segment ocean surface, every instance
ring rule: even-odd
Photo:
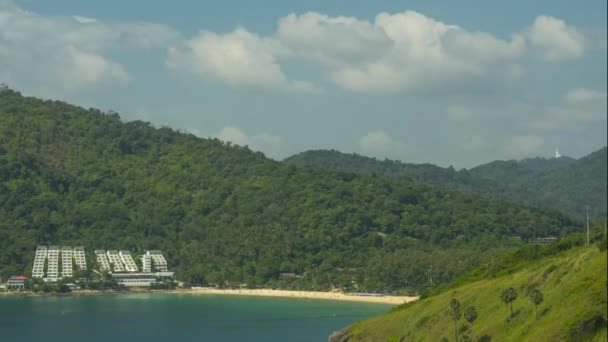
[[[329,334],[358,320],[387,312],[392,306],[380,304],[315,300],[203,295],[145,294],[52,297],[0,297],[0,341],[43,341],[47,342],[96,341],[145,341],[149,342],[192,341],[326,341]]]

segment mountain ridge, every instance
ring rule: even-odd
[[[604,147],[578,159],[563,156],[558,159],[552,158],[528,158],[520,160],[494,161],[468,169],[455,170],[452,166],[445,168],[428,163],[420,164],[413,164],[387,159],[381,160],[356,154],[348,154],[333,150],[315,150],[307,151],[288,157],[283,161],[295,165],[362,174],[375,174],[393,179],[403,177],[422,182],[430,185],[463,191],[473,191],[489,197],[503,198],[536,207],[557,209],[578,218],[584,217],[584,205],[590,205],[592,218],[605,218],[607,214],[606,190],[608,186],[607,180],[607,149]]]

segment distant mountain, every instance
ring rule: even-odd
[[[211,283],[325,290],[335,287],[352,288],[355,280],[358,290],[419,290],[427,284],[428,266],[432,261],[434,282],[445,282],[487,257],[507,248],[520,245],[533,236],[560,235],[576,229],[581,224],[556,211],[532,208],[502,200],[489,199],[469,193],[437,189],[405,179],[396,179],[299,167],[269,159],[261,153],[214,139],[203,139],[167,128],[155,128],[145,121],[122,122],[118,114],[73,106],[63,102],[25,97],[11,89],[0,88],[0,277],[30,272],[36,244],[83,245],[88,252],[97,249],[131,249],[135,254],[147,249],[161,249],[180,280],[203,284]],[[302,277],[280,278],[282,272],[294,273]]]
[[[437,186],[464,191],[472,191],[489,197],[504,198],[537,207],[557,209],[574,217],[583,218],[585,214],[584,205],[590,205],[592,218],[603,218],[607,217],[607,149],[605,147],[578,160],[568,157],[562,157],[557,159],[533,158],[516,161],[496,161],[475,167],[469,170],[465,169],[457,171],[450,167],[444,168],[430,164],[411,164],[387,159],[383,160],[352,154],[347,154],[332,150],[323,150],[307,151],[290,157],[284,160],[289,164],[362,174],[374,174],[395,179],[403,177]]]

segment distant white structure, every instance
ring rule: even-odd
[[[121,259],[118,253],[118,251],[114,250],[108,250],[107,252],[107,256],[111,265],[112,265],[114,273],[115,272],[124,272],[125,270]]]
[[[146,273],[148,273],[152,271],[152,257],[148,254],[144,254],[142,257],[142,271]]]
[[[95,250],[96,258],[100,268],[100,271],[111,271],[109,262],[105,250]]]
[[[555,159],[559,159],[561,157],[561,153],[560,155],[558,148],[556,146],[555,155]]]
[[[47,257],[48,259],[47,276],[45,280],[53,282],[59,280],[59,271],[58,267],[59,263],[60,246],[48,246]]]
[[[155,269],[158,271],[163,272],[167,272],[168,270],[167,266],[167,262],[162,253],[160,250],[150,250],[152,251],[148,251],[145,253],[151,257],[154,264]]]
[[[44,267],[47,255],[47,247],[45,246],[38,246],[36,251],[35,256],[32,273],[32,277],[35,278],[43,278],[44,276]]]
[[[87,268],[85,254],[84,247],[80,246],[76,247],[75,246],[73,252],[76,266],[81,270],[86,270]]]
[[[124,264],[125,268],[127,272],[138,272],[139,270],[130,253],[130,251],[126,250],[121,250],[119,253],[121,259]]]
[[[61,250],[62,269],[61,276],[63,278],[68,277],[72,277],[73,275],[73,258],[72,251],[71,247],[67,246],[63,246]]]

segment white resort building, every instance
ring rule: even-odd
[[[72,251],[71,247],[67,246],[63,246],[61,250],[62,270],[61,276],[62,278],[71,277],[73,276],[73,258]]]
[[[32,278],[43,278],[45,281],[54,282],[60,279],[73,276],[74,264],[75,263],[78,269],[85,270],[86,268],[86,259],[83,247],[76,247],[73,249],[68,246],[58,247],[60,246],[38,246],[35,255],[32,271]],[[59,269],[59,262],[61,256],[61,273]]]
[[[168,271],[167,262],[161,251],[157,250],[146,251],[141,257],[142,263],[141,267],[142,273],[129,250],[95,250],[96,259],[100,271],[108,271],[120,286],[149,286],[163,280],[174,280],[174,272]],[[80,270],[87,270],[85,250],[82,246],[72,248],[68,246],[37,246],[32,273],[33,277],[42,278],[46,281],[54,282],[67,277],[73,277],[74,264]]]
[[[35,256],[32,273],[32,277],[37,278],[43,278],[44,276],[44,268],[47,255],[47,247],[45,246],[38,246],[36,251]]]
[[[120,257],[117,250],[108,250],[107,252],[107,256],[112,267],[114,272],[124,272],[125,270],[124,266]]]
[[[95,250],[96,258],[98,264],[100,268],[100,271],[111,271],[109,262],[105,250]]]
[[[154,264],[154,268],[158,271],[163,272],[167,272],[168,270],[167,266],[167,262],[160,250],[151,250],[153,251],[148,251],[145,253],[151,257]]]
[[[60,248],[57,246],[49,246],[47,252],[47,257],[48,261],[46,279],[44,280],[53,282],[59,280],[59,269],[58,271],[59,264],[59,260]]]
[[[81,270],[85,270],[87,269],[86,260],[84,249],[84,247],[80,246],[76,247],[74,247],[73,254],[74,252],[74,257],[76,266]]]
[[[126,250],[121,250],[119,253],[120,258],[124,265],[127,272],[139,272],[138,268],[136,264],[131,256],[130,251]]]

